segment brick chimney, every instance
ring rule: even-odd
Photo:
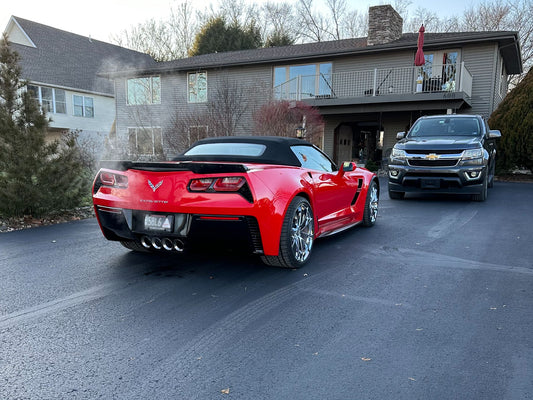
[[[403,19],[391,5],[381,5],[377,6],[369,7],[369,19],[367,45],[373,45],[386,44],[398,39],[402,36],[402,31]]]

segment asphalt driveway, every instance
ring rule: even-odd
[[[357,227],[339,235],[317,241],[310,264],[299,270],[283,270],[265,267],[253,257],[205,252],[182,257],[135,254],[102,238],[95,219],[0,234],[0,397],[4,399],[367,399],[533,399],[533,184],[497,182],[487,201],[479,204],[461,196],[421,196],[399,201],[389,200],[383,183],[378,222],[374,228]]]

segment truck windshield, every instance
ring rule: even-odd
[[[413,137],[446,136],[476,136],[480,135],[481,129],[479,122],[477,118],[459,117],[445,117],[441,118],[437,118],[421,119],[416,122],[411,129],[408,136]]]

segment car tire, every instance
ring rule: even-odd
[[[281,231],[279,253],[277,256],[262,256],[262,261],[266,264],[271,266],[294,269],[302,267],[310,258],[312,247],[314,240],[314,221],[313,212],[310,203],[304,198],[300,196],[296,196],[290,204],[285,215]]]
[[[395,200],[400,200],[404,199],[405,195],[405,192],[391,191],[390,188],[388,192],[389,194],[389,198]]]
[[[141,244],[136,241],[132,240],[130,241],[121,241],[120,243],[126,248],[135,252],[142,252],[147,253],[145,252],[150,252],[150,250],[146,248]]]
[[[370,184],[368,188],[365,204],[363,216],[363,226],[370,227],[374,225],[376,221],[378,213],[379,193],[378,187],[377,183],[373,180]]]
[[[482,202],[486,200],[488,195],[488,178],[486,174],[483,180],[482,191],[478,194],[474,194],[472,197],[473,200],[478,202]]]

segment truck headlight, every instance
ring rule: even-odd
[[[473,159],[482,158],[483,156],[483,152],[481,148],[476,148],[478,149],[474,149],[464,150],[461,157],[462,160],[469,160]]]
[[[398,148],[393,148],[391,154],[391,158],[401,160],[406,160],[406,153],[404,150],[396,149]]]

